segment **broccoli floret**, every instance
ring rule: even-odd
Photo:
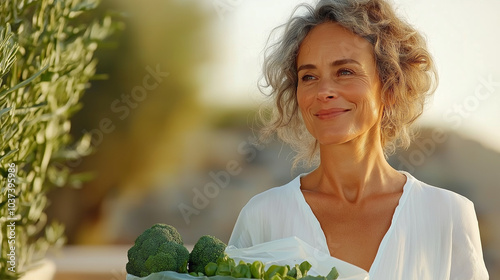
[[[159,223],[154,225],[150,228],[146,230],[136,239],[135,243],[140,245],[146,240],[151,239],[151,236],[156,236],[155,241],[159,237],[166,241],[171,241],[183,245],[182,237],[178,232],[175,227],[168,225]]]
[[[183,245],[181,236],[174,227],[163,224],[156,224],[143,232],[136,240],[134,246],[129,249],[128,254],[128,262],[126,266],[127,273],[140,277],[144,277],[155,272],[166,271],[187,272],[187,264],[189,260],[189,251]]]
[[[145,267],[148,272],[151,273],[163,271],[174,271],[183,273],[187,272],[187,265],[189,257],[189,251],[182,245],[172,242],[168,242],[161,245],[156,255],[152,255],[148,257],[145,263]]]
[[[200,238],[195,245],[189,257],[189,272],[197,272],[205,273],[205,267],[208,263],[212,262],[216,263],[219,257],[224,254],[224,251],[227,245],[225,243],[213,236],[205,235]]]

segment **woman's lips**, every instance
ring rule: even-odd
[[[350,111],[350,109],[338,108],[334,108],[330,109],[320,110],[313,115],[315,116],[321,120],[325,120],[333,118],[338,116],[349,111]]]

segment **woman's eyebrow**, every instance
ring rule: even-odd
[[[304,64],[306,65],[302,65],[297,68],[297,72],[300,72],[301,70],[312,69],[316,69],[316,66],[312,64]]]
[[[356,64],[360,66],[362,66],[360,65],[362,64],[357,61],[353,59],[340,59],[342,60],[337,60],[332,63],[332,66],[336,66],[348,64]]]
[[[361,62],[360,64],[357,60],[351,59],[339,59],[341,60],[337,60],[331,63],[331,66],[338,66],[348,64],[356,64],[360,66],[361,66]],[[299,72],[302,70],[310,69],[314,69],[318,68],[314,65],[312,64],[305,64],[303,65],[302,65],[297,68],[297,72]]]

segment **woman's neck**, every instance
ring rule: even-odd
[[[386,193],[399,192],[406,179],[404,175],[400,173],[390,166],[385,158],[380,141],[366,141],[363,143],[353,141],[339,145],[320,146],[320,155],[321,161],[319,167],[303,179],[303,184],[306,190],[312,190],[338,196],[343,201],[355,204],[360,203],[366,198],[372,196]]]

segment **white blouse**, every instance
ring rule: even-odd
[[[370,280],[415,279],[421,280],[460,279],[468,280],[475,279],[489,279],[483,258],[477,219],[473,204],[470,200],[453,192],[434,187],[417,180],[407,172],[402,172],[407,178],[401,197],[393,215],[391,225],[380,243],[375,259],[369,271]],[[324,233],[319,222],[308,205],[300,189],[300,178],[302,174],[284,186],[273,188],[254,196],[241,211],[228,244],[242,249],[266,242],[295,236],[321,251],[330,254]]]

